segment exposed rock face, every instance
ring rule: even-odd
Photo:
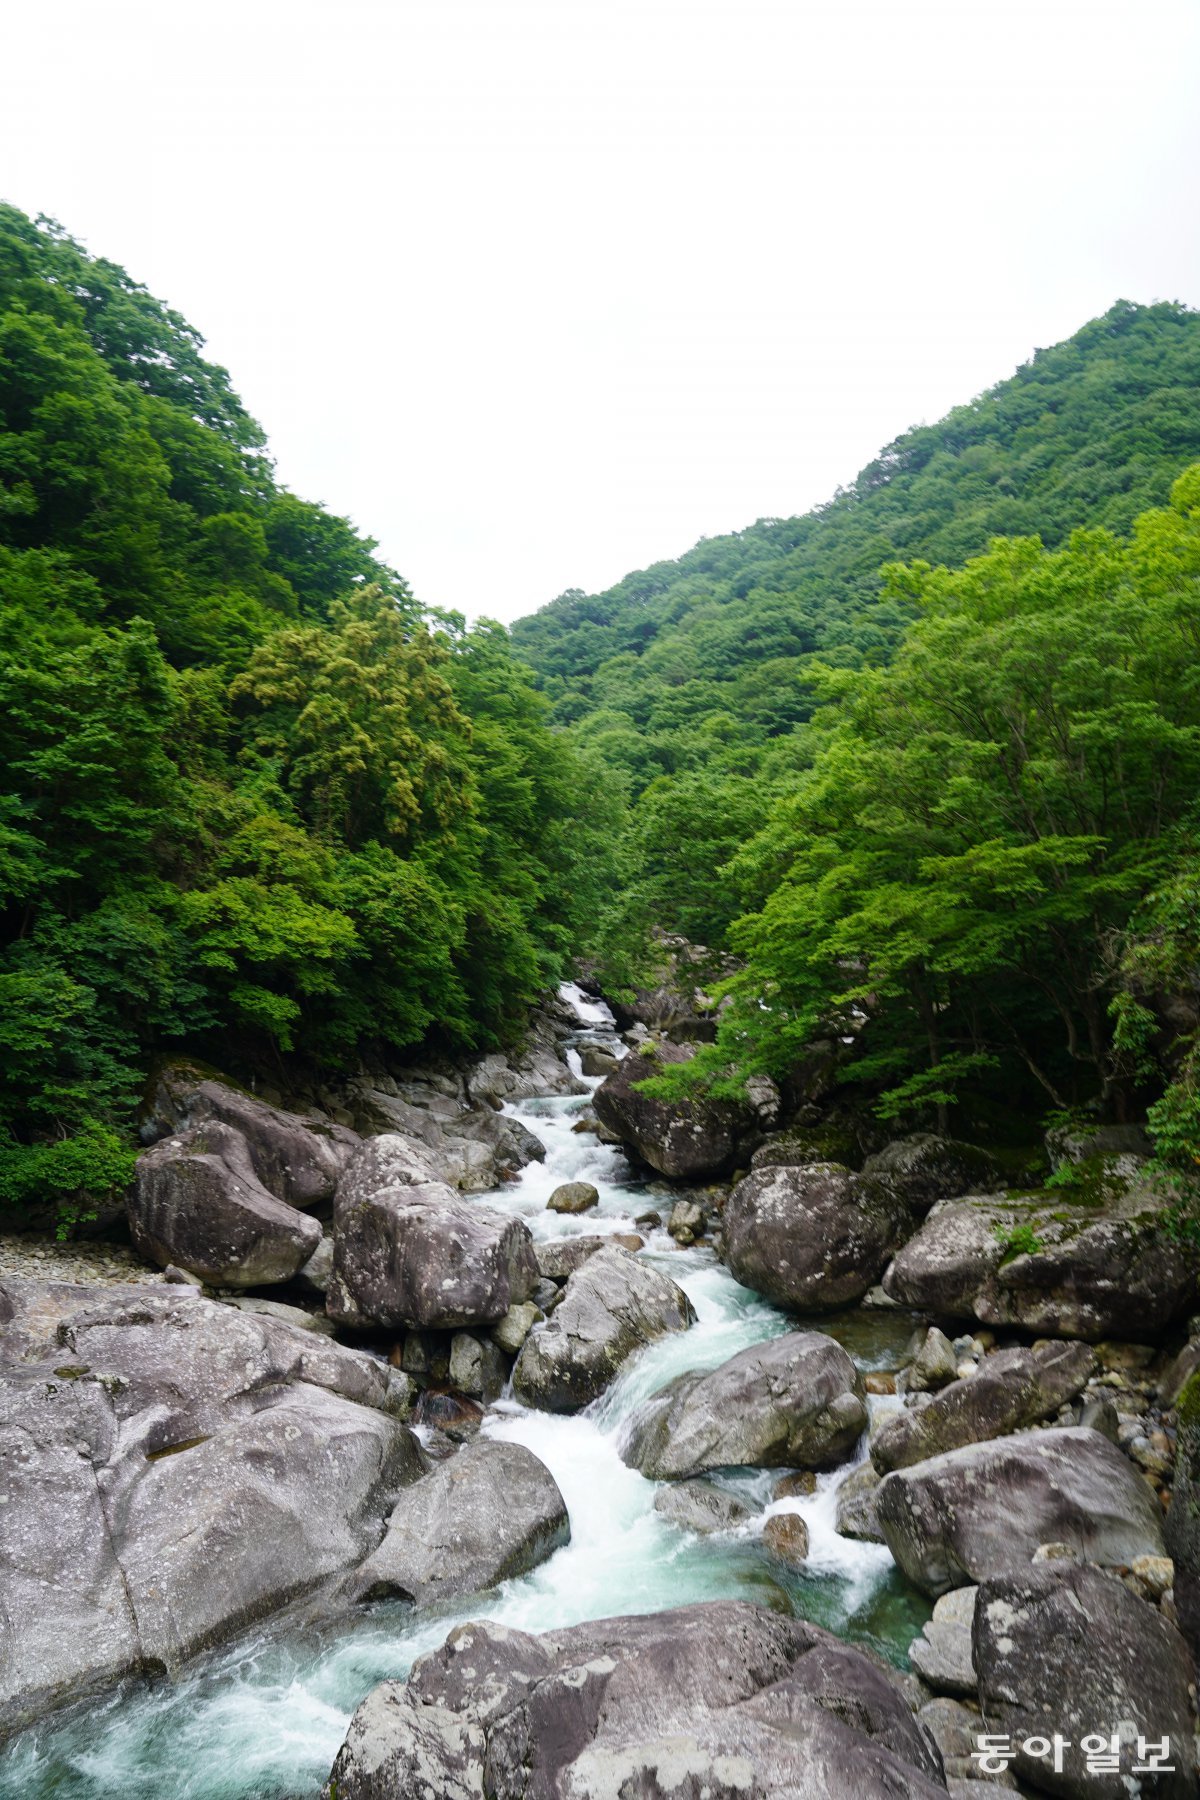
[[[703,1480],[693,1480],[660,1487],[655,1495],[654,1509],[671,1522],[700,1535],[707,1535],[736,1528],[751,1516],[749,1508],[734,1496]]]
[[[1094,1353],[1081,1342],[1030,1349],[1022,1347],[999,1351],[986,1357],[975,1375],[952,1383],[924,1405],[892,1415],[882,1423],[871,1444],[871,1458],[881,1472],[916,1463],[964,1445],[997,1438],[1053,1416],[1064,1403],[1078,1395],[1096,1366]]]
[[[952,1344],[943,1332],[936,1327],[930,1327],[912,1363],[906,1373],[906,1391],[911,1392],[929,1392],[941,1389],[956,1379],[958,1360]]]
[[[927,1212],[935,1202],[970,1194],[990,1193],[1004,1186],[1003,1174],[993,1158],[984,1149],[929,1133],[918,1133],[891,1143],[864,1162],[863,1173],[886,1182],[903,1194],[916,1212]]]
[[[404,1800],[431,1793],[449,1800],[592,1800],[619,1795],[628,1800],[852,1800],[876,1794],[895,1800],[926,1800],[945,1791],[939,1754],[913,1718],[897,1685],[865,1657],[812,1626],[743,1603],[720,1602],[639,1618],[609,1619],[534,1638],[485,1621],[459,1627],[439,1650],[416,1664],[407,1684],[387,1683],[373,1691],[356,1712],[324,1793],[331,1800]]]
[[[181,1135],[163,1139],[139,1157],[135,1182],[126,1203],[130,1228],[136,1246],[147,1259],[163,1267],[174,1263],[213,1283],[225,1286],[255,1286],[288,1281],[315,1254],[323,1236],[318,1222],[268,1191],[253,1168],[247,1141],[239,1131],[217,1119],[188,1127]]]
[[[1031,1201],[975,1198],[936,1206],[921,1229],[896,1256],[883,1278],[884,1289],[893,1300],[935,1314],[976,1319],[988,1326],[1017,1325],[1032,1331],[1096,1341],[1109,1336],[1145,1341],[1159,1336],[1196,1297],[1196,1255],[1164,1229],[1164,1201],[1150,1189],[1134,1187],[1082,1203],[1052,1192]]]
[[[937,1599],[931,1619],[925,1625],[921,1636],[911,1643],[909,1655],[913,1668],[935,1691],[955,1695],[974,1695],[978,1685],[973,1659],[972,1632],[978,1588],[961,1586]]]
[[[1087,1800],[1124,1800],[1127,1794],[1189,1797],[1197,1791],[1193,1724],[1189,1702],[1190,1657],[1180,1635],[1155,1608],[1133,1595],[1119,1580],[1086,1567],[1053,1562],[992,1579],[981,1586],[975,1610],[974,1657],[986,1729],[1013,1738],[1015,1773],[1052,1793]],[[1169,1737],[1175,1774],[1134,1775],[1139,1735],[1156,1742]],[[1089,1774],[1080,1741],[1090,1736],[1120,1740],[1119,1770]],[[1044,1738],[1053,1730],[1067,1739],[1061,1774],[1022,1747],[1027,1738]]]
[[[304,1117],[269,1105],[223,1081],[207,1076],[186,1061],[163,1064],[155,1077],[143,1117],[142,1138],[148,1144],[187,1132],[191,1127],[215,1121],[241,1134],[251,1169],[267,1192],[301,1210],[331,1201],[340,1171],[359,1141],[357,1134],[328,1120]]]
[[[505,1102],[546,1095],[566,1095],[587,1093],[586,1084],[573,1074],[560,1053],[555,1019],[544,1007],[532,1015],[524,1044],[518,1049],[486,1056],[465,1074],[466,1088],[471,1102],[499,1108]]]
[[[0,1566],[0,1610],[7,1642],[0,1673],[0,1724],[12,1725],[128,1670],[173,1668],[191,1654],[356,1565],[376,1546],[399,1492],[425,1466],[415,1438],[389,1409],[407,1402],[408,1384],[369,1358],[271,1318],[220,1306],[187,1287],[87,1288],[12,1282],[0,1290],[0,1435],[6,1500]]]
[[[378,1076],[374,1082],[352,1083],[347,1095],[357,1122],[365,1132],[405,1136],[421,1146],[432,1167],[432,1177],[467,1192],[485,1192],[533,1161],[545,1160],[545,1145],[518,1120],[496,1111],[490,1103],[470,1104],[462,1076],[441,1076],[429,1071],[400,1079]]]
[[[874,1283],[914,1221],[908,1205],[887,1184],[850,1171],[842,1165],[827,1163],[796,1167],[772,1167],[756,1170],[734,1188],[724,1212],[725,1259],[734,1278],[784,1307],[805,1312],[838,1308],[860,1298]]]
[[[1129,1566],[1137,1556],[1163,1554],[1159,1507],[1147,1483],[1114,1445],[1091,1429],[1071,1427],[1036,1430],[952,1451],[887,1475],[878,1489],[877,1511],[889,1548],[906,1576],[932,1596],[1027,1565],[1040,1544],[1067,1544],[1080,1558],[1103,1564]]]
[[[666,1333],[686,1329],[694,1315],[684,1292],[652,1266],[617,1248],[603,1248],[590,1257],[570,1276],[564,1296],[545,1325],[529,1334],[513,1371],[513,1390],[526,1404],[555,1412],[574,1412],[586,1405],[604,1390],[631,1354]]]
[[[480,1437],[407,1489],[392,1515],[384,1538],[353,1578],[354,1591],[365,1598],[392,1594],[425,1606],[458,1594],[480,1591],[535,1567],[571,1537],[566,1505],[551,1473],[531,1451],[518,1445]]]
[[[652,1054],[633,1054],[625,1058],[596,1091],[593,1102],[597,1116],[647,1163],[671,1179],[690,1180],[719,1175],[733,1166],[742,1150],[773,1120],[772,1101],[766,1095],[758,1112],[749,1105],[703,1099],[669,1102],[654,1099],[638,1091],[638,1084],[649,1080],[664,1067],[689,1061],[694,1053],[693,1045],[656,1045]]]
[[[878,1518],[877,1499],[881,1476],[869,1461],[854,1470],[842,1481],[837,1490],[835,1522],[839,1534],[859,1540],[882,1543],[886,1541],[883,1530]]]
[[[524,1223],[485,1206],[464,1202],[446,1185],[427,1177],[428,1164],[411,1141],[396,1136],[379,1138],[365,1145],[348,1166],[337,1194],[333,1275],[325,1297],[328,1312],[345,1323],[438,1329],[493,1323],[530,1296],[539,1277],[530,1235]]]
[[[535,1253],[540,1277],[564,1284],[593,1254],[613,1247],[612,1239],[606,1235],[590,1234],[535,1242]]]
[[[547,1209],[564,1214],[576,1214],[584,1212],[596,1206],[599,1200],[599,1191],[593,1184],[581,1181],[574,1181],[561,1184],[553,1190],[547,1202]]]
[[[691,1372],[681,1375],[641,1405],[629,1420],[621,1453],[624,1460],[654,1480],[683,1479],[725,1466],[787,1466],[817,1468],[831,1467],[849,1455],[867,1422],[862,1383],[855,1366],[842,1347],[820,1333],[800,1331],[750,1347],[709,1373]]]

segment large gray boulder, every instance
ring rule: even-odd
[[[317,1221],[267,1190],[254,1170],[246,1140],[237,1129],[214,1118],[160,1141],[138,1158],[135,1180],[126,1201],[132,1239],[143,1256],[161,1266],[178,1265],[216,1285],[246,1287],[287,1282],[313,1256],[323,1237]]]
[[[696,1054],[694,1045],[657,1044],[647,1051],[624,1058],[596,1091],[592,1101],[598,1118],[645,1162],[669,1178],[687,1181],[720,1175],[735,1165],[740,1155],[774,1119],[779,1097],[764,1097],[757,1108],[751,1104],[712,1100],[701,1096],[677,1101],[657,1100],[640,1091],[638,1087],[668,1067],[688,1062]]]
[[[912,1582],[933,1596],[1027,1565],[1036,1549],[1045,1543],[1066,1544],[1083,1560],[1128,1567],[1140,1555],[1161,1555],[1163,1542],[1159,1506],[1147,1483],[1110,1440],[1087,1427],[1035,1430],[949,1452],[887,1474],[878,1489],[877,1514],[893,1557]]]
[[[926,1213],[935,1202],[964,1195],[990,1193],[1005,1186],[1000,1168],[988,1151],[932,1133],[917,1133],[890,1143],[863,1163],[863,1173],[884,1181],[902,1193],[915,1211]]]
[[[817,1332],[798,1332],[752,1346],[709,1373],[684,1373],[642,1404],[628,1421],[621,1449],[623,1459],[653,1480],[683,1479],[725,1466],[826,1468],[849,1456],[867,1423],[862,1381],[850,1357],[837,1343]]]
[[[486,1206],[462,1200],[453,1189],[431,1177],[421,1148],[400,1136],[376,1139],[353,1158],[339,1184],[335,1214],[333,1273],[325,1296],[328,1313],[343,1323],[413,1329],[447,1329],[498,1322],[514,1305],[529,1299],[539,1278],[531,1238],[525,1223]]]
[[[1101,1188],[1086,1198],[1051,1192],[1028,1199],[1003,1196],[940,1203],[889,1266],[882,1281],[887,1294],[897,1302],[940,1316],[973,1318],[990,1327],[1018,1326],[1039,1333],[1097,1341],[1109,1336],[1140,1341],[1157,1339],[1192,1302],[1196,1293],[1197,1253],[1172,1232],[1168,1196],[1146,1183]]]
[[[388,1522],[386,1536],[353,1577],[353,1590],[361,1597],[398,1596],[419,1605],[432,1604],[458,1594],[480,1591],[535,1567],[570,1539],[570,1525],[563,1497],[547,1467],[529,1450],[518,1444],[480,1438],[471,1443],[406,1490]]]
[[[755,1170],[733,1189],[724,1212],[725,1259],[734,1278],[785,1308],[805,1312],[837,1309],[863,1297],[914,1223],[908,1203],[889,1185],[831,1162],[798,1167],[769,1167]]]
[[[623,1249],[614,1247],[597,1250],[569,1278],[564,1295],[546,1324],[529,1333],[513,1371],[513,1391],[525,1404],[554,1412],[575,1412],[599,1396],[633,1353],[667,1333],[686,1329],[695,1315],[685,1294],[667,1276]]]
[[[357,1134],[329,1119],[300,1115],[268,1104],[184,1061],[171,1061],[160,1066],[153,1079],[142,1116],[141,1135],[146,1144],[186,1132],[193,1126],[216,1121],[241,1134],[251,1167],[261,1184],[279,1199],[303,1210],[332,1200],[340,1170],[359,1142]]]
[[[1095,1367],[1095,1354],[1082,1342],[1005,1349],[986,1356],[974,1375],[954,1382],[925,1404],[888,1416],[871,1440],[871,1458],[881,1472],[916,1463],[967,1444],[994,1439],[1048,1419],[1082,1390]]]
[[[8,1281],[0,1293],[0,1463],[4,1470],[4,1529],[0,1544],[0,1728],[8,1728],[129,1671],[175,1669],[184,1659],[299,1596],[333,1583],[376,1547],[402,1487],[422,1474],[425,1461],[414,1437],[395,1415],[407,1399],[407,1384],[373,1360],[283,1322],[221,1306],[186,1287],[84,1288]]]
[[[1128,1794],[1185,1797],[1197,1793],[1194,1723],[1187,1687],[1194,1671],[1182,1637],[1158,1610],[1131,1593],[1118,1579],[1087,1567],[1051,1562],[995,1577],[981,1586],[975,1607],[973,1651],[985,1729],[1013,1739],[1015,1774],[1050,1793],[1081,1800],[1125,1800]],[[1169,1738],[1174,1774],[1134,1774],[1139,1736],[1155,1742]],[[1089,1773],[1081,1743],[1085,1736],[1119,1740],[1119,1769]],[[1036,1757],[1023,1747],[1026,1739],[1043,1739],[1056,1732],[1066,1740],[1059,1773],[1049,1757]]]
[[[573,1800],[697,1800],[860,1800],[865,1793],[909,1800],[946,1796],[939,1754],[912,1715],[898,1686],[866,1657],[808,1624],[738,1602],[718,1602],[645,1617],[608,1619],[535,1638],[486,1621],[461,1626],[440,1649],[415,1664],[407,1684],[387,1683],[371,1692],[352,1720],[324,1793],[332,1800],[414,1800],[434,1793],[441,1800]]]

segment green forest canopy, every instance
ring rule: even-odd
[[[129,1178],[137,1097],[154,1056],[183,1047],[237,1073],[336,1074],[369,1059],[491,1046],[518,1030],[527,1004],[583,950],[619,988],[651,967],[655,929],[681,930],[741,957],[719,1038],[696,1063],[699,1079],[729,1089],[758,1069],[786,1076],[816,1034],[872,1018],[852,1067],[886,1117],[917,1122],[980,1092],[1018,1093],[1032,1107],[1150,1108],[1163,1155],[1189,1167],[1200,1153],[1196,1037],[1200,904],[1195,843],[1200,747],[1200,496],[1200,317],[1180,306],[1119,306],[940,424],[905,434],[826,508],[710,541],[597,597],[563,598],[507,632],[425,609],[352,525],[279,486],[259,431],[187,322],[51,224],[0,206],[0,1076],[0,1198],[80,1206]]]
[[[1198,479],[1179,473],[1200,456],[1200,315],[1179,305],[1118,305],[975,401],[899,439],[828,505],[802,518],[766,521],[627,578],[602,596],[570,593],[513,627],[513,637],[579,741],[600,752],[632,798],[617,890],[593,941],[610,981],[628,986],[649,970],[651,929],[679,930],[744,958],[717,1046],[699,1058],[698,1072],[728,1090],[754,1070],[786,1075],[813,1036],[873,1011],[852,1074],[873,1084],[889,1117],[939,1116],[973,1087],[1017,1095],[1030,1107],[1095,1104],[1116,1112],[1153,1097],[1164,1067],[1177,1078],[1152,1116],[1176,1160],[1192,1161],[1200,1146],[1195,1084],[1197,733],[1200,729]]]
[[[0,1195],[16,1202],[120,1186],[131,1165],[129,1128],[150,1058],[180,1045],[238,1071],[279,1065],[283,1055],[329,1071],[431,1042],[461,1049],[510,1036],[533,997],[561,972],[594,898],[613,811],[594,767],[545,722],[546,704],[499,626],[428,614],[352,525],[278,486],[256,426],[190,326],[111,263],[91,257],[55,226],[0,206],[0,913]]]

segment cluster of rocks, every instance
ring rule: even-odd
[[[661,1210],[677,1245],[716,1240],[733,1276],[797,1316],[795,1329],[666,1383],[627,1418],[619,1454],[653,1482],[660,1516],[697,1535],[750,1528],[752,1510],[712,1477],[720,1471],[781,1470],[760,1541],[777,1570],[803,1571],[810,1547],[799,1503],[868,1436],[869,1456],[837,1486],[838,1530],[886,1544],[904,1577],[934,1605],[904,1680],[810,1624],[728,1601],[532,1636],[487,1623],[462,1627],[402,1682],[377,1687],[357,1711],[325,1790],[332,1800],[402,1800],[418,1795],[840,1800],[869,1792],[916,1799],[978,1782],[977,1736],[1067,1737],[1063,1769],[1019,1749],[1014,1774],[1034,1789],[1072,1796],[1195,1791],[1193,1661],[1200,1639],[1200,1326],[1173,1361],[1159,1347],[1196,1298],[1196,1269],[1130,1136],[1055,1139],[1056,1186],[1014,1195],[988,1153],[927,1133],[884,1144],[819,1118],[775,1132],[785,1100],[767,1083],[741,1103],[653,1099],[638,1084],[693,1054],[696,986],[682,1011],[651,995],[623,1059],[597,1041],[580,1054],[605,1130],[672,1183]],[[548,1413],[571,1414],[597,1401],[639,1351],[693,1323],[688,1297],[626,1232],[535,1241],[519,1217],[467,1198],[544,1153],[503,1102],[585,1090],[562,1053],[563,1018],[544,1009],[523,1052],[452,1069],[359,1080],[304,1110],[177,1063],[161,1070],[149,1096],[128,1225],[162,1281],[62,1283],[53,1267],[0,1272],[0,1604],[13,1650],[0,1664],[0,1726],[129,1672],[164,1670],[262,1615],[299,1601],[337,1608],[386,1597],[431,1606],[528,1571],[570,1538],[568,1511],[551,1473],[528,1449],[479,1429],[502,1391]],[[911,1308],[925,1320],[902,1367],[867,1377],[812,1317],[856,1304]],[[1177,1773],[1131,1791],[1137,1736],[1171,1737]],[[1121,1740],[1113,1782],[1096,1784],[1078,1748],[1094,1732]],[[553,1191],[549,1210],[585,1222],[599,1195],[576,1181]]]

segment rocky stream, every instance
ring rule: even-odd
[[[1030,1197],[990,1192],[971,1153],[920,1138],[852,1168],[761,1128],[753,1168],[732,1192],[688,1180],[689,1120],[648,1169],[645,1121],[608,1126],[628,1049],[606,1006],[573,985],[562,990],[552,1027],[525,1066],[485,1058],[467,1092],[435,1076],[332,1104],[320,1130],[213,1083],[164,1085],[131,1215],[134,1251],[0,1252],[2,1431],[0,1796],[62,1800],[418,1800],[667,1800],[986,1794],[978,1734],[1005,1733],[1017,1747],[1001,1786],[1070,1796],[1194,1793],[1194,1674],[1187,1639],[1197,1536],[1192,1489],[1163,1522],[1177,1448],[1174,1403],[1200,1356],[1185,1327],[1195,1273],[1159,1243],[1152,1328],[1139,1343],[1142,1213],[1121,1197],[1023,1254],[1005,1256],[995,1220],[1045,1219]],[[1120,1738],[1115,1773],[1086,1767],[1080,1739],[1110,1729]],[[1172,1772],[1135,1772],[1138,1738],[1171,1736]],[[1062,1769],[1027,1748],[1048,1730],[1070,1740]]]

